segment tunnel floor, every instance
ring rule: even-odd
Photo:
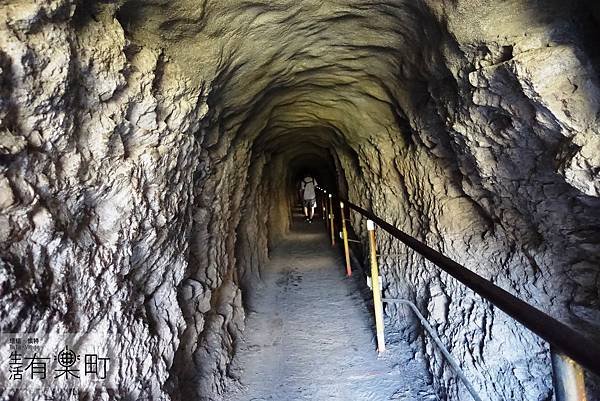
[[[264,285],[253,300],[253,311],[249,313],[244,338],[232,365],[231,373],[239,378],[240,386],[231,389],[224,399],[232,401],[293,400],[429,400],[437,400],[430,385],[425,369],[414,357],[414,349],[399,339],[399,335],[388,331],[388,350],[378,359],[370,308],[362,298],[358,282],[344,277],[343,260],[330,245],[321,220],[317,219],[311,224],[304,222],[298,211],[294,218],[293,230],[272,253],[271,261],[263,270]]]

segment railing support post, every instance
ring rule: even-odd
[[[551,356],[553,371],[553,381],[555,397],[556,401],[587,401],[585,386],[584,373],[580,365],[564,354],[557,350],[551,347]]]
[[[376,329],[378,352],[381,353],[385,351],[384,327],[382,299],[381,294],[381,290],[379,282],[379,277],[378,260],[376,250],[375,225],[373,221],[369,220],[367,222],[367,227],[369,234],[370,253],[371,275],[371,280],[373,295]]]
[[[346,266],[346,274],[349,278],[352,274],[349,251],[348,237],[345,216],[344,207],[344,203],[340,201],[340,211],[342,226],[342,232],[344,245],[344,249]]]
[[[333,203],[332,194],[329,194],[329,213],[330,225],[331,241],[331,245],[335,247],[335,233],[334,214]]]
[[[324,219],[327,232],[329,232],[329,211],[327,198],[325,195],[327,194],[324,194],[323,205],[325,214],[324,215]]]

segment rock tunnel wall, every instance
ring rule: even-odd
[[[88,392],[120,399],[217,399],[231,379],[228,367],[255,289],[260,286],[260,267],[289,227],[290,181],[294,174],[311,165],[352,200],[563,321],[592,334],[599,334],[598,231],[600,224],[598,48],[592,39],[597,33],[598,8],[590,3],[461,1],[275,1],[128,1],[104,2],[56,0],[43,3],[11,0],[0,3],[0,178],[1,326],[3,332],[46,332],[47,350],[62,331],[74,333],[83,344],[93,330],[119,339],[110,349],[120,357],[113,385]],[[546,345],[413,253],[381,234],[378,240],[381,251],[405,255],[383,265],[385,295],[412,298],[427,314],[485,399],[547,400],[551,393]],[[422,342],[437,388],[448,399],[461,399],[463,390],[417,327],[400,309],[385,311],[410,339]],[[364,222],[353,216],[354,231],[364,233]],[[3,391],[7,400],[19,393]]]

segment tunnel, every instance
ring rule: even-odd
[[[0,400],[198,400],[202,401],[299,400],[472,400],[469,389],[428,331],[430,326],[481,400],[502,401],[600,400],[600,374],[570,355],[588,398],[563,398],[558,389],[554,346],[578,346],[574,336],[554,345],[376,223],[374,260],[369,253],[373,215],[560,323],[597,349],[600,334],[600,7],[596,1],[513,0],[0,0],[0,7]],[[304,217],[298,183],[307,175],[316,179],[318,195],[313,220]],[[386,303],[378,309],[371,262],[377,259],[383,298],[412,302],[427,324],[405,305]],[[383,311],[386,351],[378,351],[378,310]],[[345,238],[352,275],[346,273]]]

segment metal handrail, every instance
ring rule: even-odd
[[[449,352],[438,336],[434,329],[420,312],[414,303],[406,299],[400,299],[382,298],[382,302],[389,303],[404,304],[409,306],[421,322],[423,326],[430,335],[451,367],[459,378],[463,383],[475,401],[482,401],[482,400],[456,361]]]
[[[332,195],[344,203],[351,209],[370,219],[387,232],[430,261],[519,322],[535,334],[550,343],[552,347],[558,350],[595,374],[600,375],[600,347],[595,343],[577,331],[503,289],[468,269],[462,265],[388,223],[374,214],[352,203],[345,198]],[[329,195],[327,191],[320,189]]]

